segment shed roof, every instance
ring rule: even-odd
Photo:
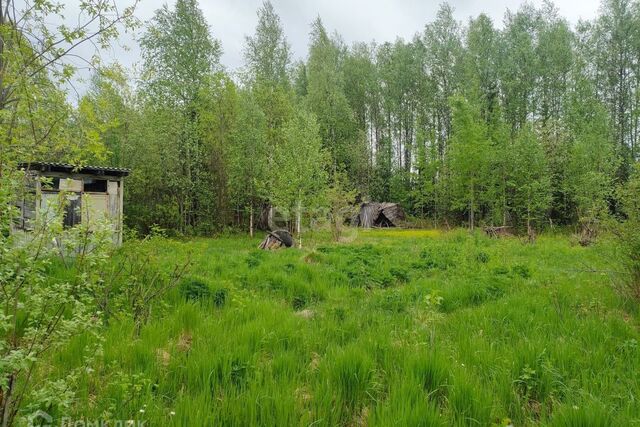
[[[126,168],[97,166],[78,166],[64,163],[50,162],[24,162],[19,164],[20,168],[28,170],[44,172],[54,172],[73,173],[97,175],[104,175],[121,177],[128,176],[131,170]]]

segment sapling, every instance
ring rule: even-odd
[[[27,401],[32,408],[41,397],[47,401],[47,410],[54,406],[64,407],[69,401],[69,393],[43,393],[47,390],[70,390],[64,380],[49,377],[41,380],[37,374],[43,360],[50,354],[61,348],[74,336],[85,333],[98,335],[99,317],[93,296],[95,288],[99,283],[91,270],[107,260],[104,255],[111,244],[111,226],[107,224],[93,224],[89,233],[89,224],[84,224],[76,229],[64,230],[62,224],[62,217],[67,199],[62,191],[57,202],[36,218],[32,231],[27,234],[12,232],[0,234],[0,367],[0,425],[4,427],[12,425],[18,418],[29,415],[22,412]],[[11,230],[11,223],[18,213],[11,204],[13,191],[1,191],[0,198],[1,213],[0,218],[0,229]],[[76,273],[71,281],[56,277],[51,265],[65,256],[65,265],[77,267]],[[2,176],[1,188],[15,190],[19,173]]]

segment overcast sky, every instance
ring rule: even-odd
[[[398,37],[409,39],[435,17],[440,1],[416,0],[271,0],[281,19],[287,39],[292,48],[294,59],[306,58],[309,36],[310,24],[319,14],[329,32],[337,31],[348,44],[358,41],[393,41]],[[256,12],[263,0],[200,0],[200,6],[210,26],[212,35],[221,42],[223,50],[222,62],[226,69],[233,72],[243,65],[243,47],[245,36],[254,32],[257,19]],[[482,0],[450,0],[458,20],[464,21],[483,12],[489,15],[497,26],[501,26],[506,9],[516,10],[523,4],[522,0]],[[555,3],[561,14],[574,24],[580,19],[590,19],[597,15],[600,0],[557,0]],[[129,67],[140,61],[140,52],[132,34],[121,38],[121,45],[129,46],[127,52],[117,43],[112,50],[102,55],[106,61],[116,59],[125,66]],[[143,22],[149,20],[162,1],[142,0],[137,9],[137,15]],[[71,17],[79,0],[67,0],[67,17]],[[530,1],[536,6],[542,6],[542,0]],[[119,0],[124,5],[130,5],[132,0]]]

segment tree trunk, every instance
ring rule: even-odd
[[[473,231],[474,229],[474,213],[473,200],[470,204],[469,224],[470,230]]]
[[[296,231],[298,238],[299,242],[298,244],[299,248],[302,248],[302,244],[301,225],[301,215],[302,207],[301,198],[299,197],[297,206],[296,219]]]
[[[250,226],[249,224],[250,230],[250,237],[253,237],[254,235],[254,226],[253,207],[253,203],[251,203],[250,206]]]
[[[474,194],[474,186],[472,183],[471,190],[470,208],[469,217],[469,226],[471,231],[475,230],[474,229],[474,211],[475,207]]]

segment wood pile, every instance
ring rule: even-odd
[[[291,235],[288,231],[284,230],[276,230],[268,233],[264,240],[263,240],[259,246],[259,249],[268,250],[274,250],[284,246],[285,247],[289,247],[293,246],[293,239]]]
[[[483,229],[486,234],[490,237],[494,238],[511,236],[513,235],[511,231],[512,227],[508,226],[498,226],[496,227],[492,226],[488,226]]]

